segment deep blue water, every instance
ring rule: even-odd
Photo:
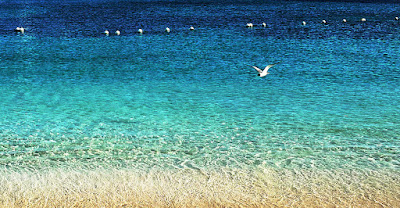
[[[0,1],[0,142],[0,166],[50,166],[74,163],[91,164],[111,163],[125,166],[182,168],[186,166],[206,168],[225,167],[343,168],[399,169],[400,125],[400,21],[395,21],[395,16],[400,16],[400,4],[340,2],[253,2],[247,1],[213,2],[109,1]],[[268,77],[260,78],[250,64],[262,67],[277,62],[281,63],[270,69]],[[25,34],[18,34],[13,31],[18,26],[26,28]],[[249,21],[257,25],[252,29],[244,27]],[[139,27],[146,31],[141,36],[137,32]],[[106,30],[112,34],[108,37],[101,33]],[[120,36],[113,35],[116,30],[122,31]],[[328,25],[321,24],[322,19],[327,19]],[[171,33],[164,32],[166,27],[171,28]],[[195,31],[189,31],[190,26],[196,27]],[[268,27],[260,26],[264,21]],[[344,17],[348,23],[341,23]],[[306,27],[300,24],[306,20]]]

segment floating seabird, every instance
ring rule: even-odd
[[[342,22],[345,23],[348,21],[345,19],[343,19]]]
[[[118,30],[114,33],[118,36],[120,35],[120,31]]]
[[[327,22],[324,18],[322,21],[322,24],[327,24]]]
[[[106,29],[103,33],[107,36],[109,36],[109,31],[107,30]]]
[[[254,25],[252,23],[248,23],[247,22],[246,27],[252,28]]]
[[[138,29],[138,33],[143,34],[143,29]]]
[[[24,33],[25,29],[22,27],[17,27],[17,28],[13,30],[16,32]]]
[[[266,66],[264,70],[262,70],[259,68],[255,66],[251,66],[258,71],[258,73],[259,71],[258,76],[263,77],[269,74],[268,71],[269,69],[277,64],[280,64],[278,63],[274,64],[271,64],[267,66]]]
[[[397,22],[399,19],[399,17],[396,16],[395,19]]]
[[[194,30],[196,29],[192,26],[188,29],[193,30]]]
[[[305,26],[306,24],[306,22],[304,21],[302,21],[302,25]]]
[[[267,25],[264,21],[262,24],[263,27],[266,27]]]
[[[167,27],[165,30],[168,34],[170,32],[170,28]]]
[[[362,18],[361,20],[362,22],[366,22],[367,21],[366,18]]]

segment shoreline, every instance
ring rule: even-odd
[[[226,169],[201,171],[192,169],[170,170],[151,170],[147,172],[125,169],[119,170],[115,168],[105,169],[85,170],[59,169],[55,168],[43,171],[28,170],[20,171],[2,170],[0,177],[0,207],[286,207],[290,206],[297,207],[400,207],[400,171],[396,170],[322,170],[257,169],[253,170],[233,169]]]

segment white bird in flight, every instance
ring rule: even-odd
[[[258,71],[258,73],[259,71],[258,76],[263,77],[269,74],[268,71],[269,69],[277,64],[280,64],[278,63],[274,64],[271,64],[267,66],[266,66],[264,70],[262,70],[259,68],[255,66],[251,66]]]

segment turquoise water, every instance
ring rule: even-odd
[[[0,53],[0,167],[91,165],[104,164],[140,168],[209,168],[230,167],[249,168],[261,166],[279,168],[336,168],[399,169],[400,101],[400,53],[400,22],[394,20],[399,4],[328,3],[305,3],[299,2],[271,3],[267,2],[213,3],[185,3],[94,1],[87,2],[77,1],[65,3],[0,2],[1,24]],[[281,63],[270,69],[268,77],[260,78],[250,64],[262,67],[277,62]],[[26,34],[14,34],[12,30],[17,26],[27,27]],[[112,34],[117,29],[121,30],[121,36],[111,35],[107,37],[101,34],[107,28]],[[267,21],[268,27],[257,26],[252,29],[244,27],[250,21],[257,25]],[[144,35],[136,34],[137,28],[144,28]],[[327,19],[328,25],[319,24],[322,18]],[[168,34],[163,31],[168,26],[173,31]],[[368,18],[364,24],[358,20],[362,17]],[[195,31],[187,30],[192,24],[196,27]],[[347,18],[348,24],[341,23],[342,18]],[[308,22],[306,26],[300,26],[303,20]]]

